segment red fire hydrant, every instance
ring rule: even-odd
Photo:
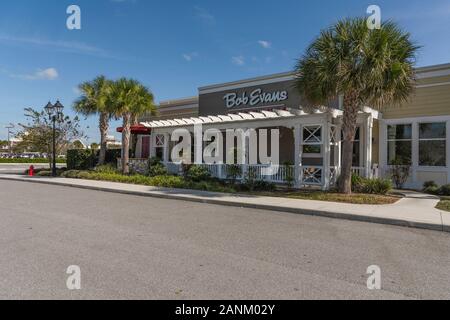
[[[32,177],[34,176],[34,167],[32,164],[29,169],[29,176]]]

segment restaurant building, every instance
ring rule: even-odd
[[[255,78],[201,87],[196,97],[163,102],[159,105],[159,115],[155,117],[145,116],[140,121],[136,155],[142,159],[132,159],[130,165],[137,167],[149,157],[159,156],[172,174],[180,172],[182,165],[172,162],[171,151],[176,143],[170,140],[174,130],[184,128],[193,131],[196,124],[202,124],[203,130],[214,128],[223,131],[230,129],[278,129],[280,134],[279,142],[280,146],[279,167],[276,174],[268,176],[260,173],[267,164],[249,164],[247,151],[242,166],[242,180],[249,168],[253,168],[258,178],[282,184],[293,174],[297,188],[316,186],[326,190],[335,185],[341,169],[342,149],[341,145],[342,99],[337,99],[324,106],[310,108],[294,87],[295,73],[282,73]],[[358,128],[354,143],[353,162],[353,172],[364,177],[390,177],[390,162],[396,158],[411,166],[410,175],[405,187],[420,189],[425,181],[434,181],[440,185],[450,183],[450,64],[417,68],[417,87],[409,102],[397,107],[387,106],[380,110],[375,110],[366,105],[360,112],[357,120]],[[227,178],[229,167],[225,160],[219,163],[204,165],[217,178]],[[248,140],[242,146],[248,149]]]

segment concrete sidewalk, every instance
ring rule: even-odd
[[[126,194],[205,203],[286,212],[309,215],[369,222],[450,232],[450,213],[444,212],[434,208],[440,200],[436,197],[415,192],[407,191],[403,192],[405,197],[394,204],[388,205],[365,205],[303,200],[274,197],[239,195],[192,190],[172,189],[99,181],[59,178],[32,178],[16,175],[0,175],[0,179],[36,183],[40,183]]]

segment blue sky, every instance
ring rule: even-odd
[[[368,5],[377,4],[382,8],[382,19],[393,19],[412,34],[415,41],[422,46],[418,61],[418,66],[449,63],[450,4],[449,0],[402,0],[372,1],[350,0],[341,1],[259,0],[196,1],[182,0],[151,1],[147,0],[10,0],[0,1],[0,139],[6,139],[6,123],[23,121],[23,108],[31,106],[39,109],[51,99],[59,98],[68,110],[77,95],[77,84],[101,74],[114,78],[125,76],[136,78],[152,89],[158,101],[195,95],[199,86],[291,70],[299,56],[320,31],[342,17],[365,15]],[[66,9],[71,4],[80,5],[82,12],[82,29],[69,31],[66,27]],[[96,118],[85,121],[91,142],[97,140]]]

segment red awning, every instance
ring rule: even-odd
[[[151,129],[146,127],[142,125],[133,125],[135,126],[131,126],[131,133],[134,134],[149,134],[151,133]],[[123,127],[119,127],[118,129],[117,127],[117,132],[122,133],[123,131]]]

